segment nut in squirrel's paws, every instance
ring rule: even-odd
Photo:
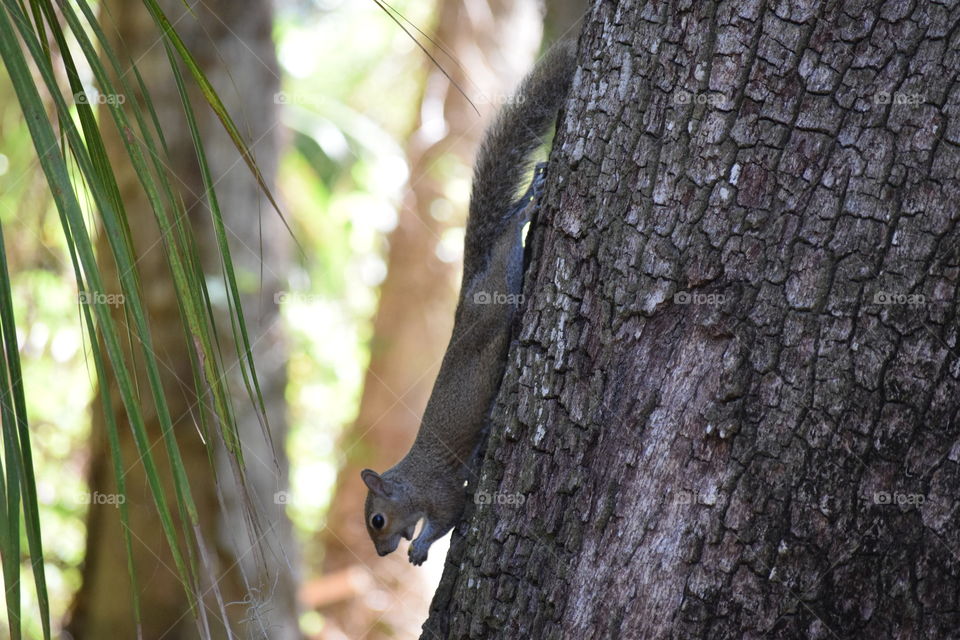
[[[420,549],[415,543],[409,547],[408,554],[409,561],[414,565],[418,566],[423,564],[423,562],[427,559],[428,551],[427,549]]]

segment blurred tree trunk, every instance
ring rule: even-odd
[[[366,491],[358,472],[365,467],[384,470],[399,461],[413,441],[451,331],[458,276],[458,265],[437,255],[443,233],[463,224],[467,202],[450,200],[451,181],[468,182],[474,152],[488,118],[528,68],[540,42],[540,16],[536,0],[499,0],[467,3],[446,0],[440,4],[440,16],[434,39],[459,59],[461,67],[435,48],[433,55],[475,103],[481,117],[436,66],[429,67],[418,121],[408,143],[410,182],[398,218],[398,225],[389,238],[388,274],[381,287],[368,368],[358,418],[343,440],[344,462],[322,537],[325,553],[325,577],[304,600],[317,606],[332,598],[340,601],[320,607],[329,626],[326,637],[370,638],[415,637],[424,621],[441,562],[443,546],[431,553],[432,567],[412,568],[403,549],[383,559],[377,556],[363,524],[363,507]]]
[[[215,294],[212,301],[218,313],[225,367],[230,379],[245,454],[247,486],[265,511],[263,540],[249,540],[241,511],[242,499],[220,442],[203,443],[199,431],[199,403],[210,400],[196,395],[185,336],[160,234],[136,177],[113,130],[107,141],[126,207],[141,216],[132,227],[149,319],[176,433],[199,512],[211,568],[208,572],[198,560],[213,637],[226,637],[226,628],[211,587],[219,584],[233,637],[283,639],[299,637],[295,603],[291,530],[281,506],[274,505],[273,493],[285,487],[284,432],[285,345],[274,294],[282,285],[288,262],[289,237],[218,121],[196,90],[192,97],[229,238],[261,384],[279,462],[277,466],[239,377],[225,303]],[[160,3],[241,128],[269,185],[275,176],[279,147],[274,93],[279,88],[278,70],[271,37],[272,11],[269,0],[220,0],[192,5],[193,15],[180,0],[165,0]],[[169,150],[170,168],[180,189],[213,295],[223,287],[219,259],[194,150],[164,48],[143,5],[122,0],[110,0],[103,5],[105,24],[122,61],[136,60],[152,96]],[[134,553],[143,618],[143,637],[150,640],[196,638],[199,634],[161,529],[122,407],[111,383],[125,466]],[[136,637],[119,513],[115,506],[94,504],[90,510],[82,587],[72,607],[68,630],[76,640]],[[89,490],[103,494],[116,493],[101,405],[95,401]],[[154,448],[169,500],[175,495],[162,443]],[[145,412],[152,442],[159,443],[161,436],[152,405]],[[266,548],[266,563],[257,563],[256,543]],[[185,538],[193,538],[188,526],[179,524]],[[101,267],[115,278],[113,263]],[[263,289],[259,290],[262,257]]]
[[[805,3],[716,2],[594,2],[581,43],[581,69],[560,127],[538,226],[519,340],[511,350],[478,489],[493,496],[457,530],[423,638],[946,638],[960,630],[960,508],[960,370],[958,304],[960,277],[960,82],[960,6],[905,2]]]

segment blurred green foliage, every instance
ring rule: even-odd
[[[385,237],[395,224],[399,196],[408,174],[402,144],[415,117],[425,61],[410,39],[372,2],[279,1],[274,32],[284,76],[281,116],[289,134],[276,189],[307,258],[289,276],[291,294],[284,300],[283,313],[289,330],[288,413],[291,427],[287,448],[291,464],[291,501],[287,508],[300,537],[307,576],[323,557],[313,535],[330,500],[337,469],[336,443],[339,432],[355,418],[367,358],[371,318],[376,306],[376,288],[385,275]],[[59,224],[25,124],[6,75],[0,73],[0,217],[7,239],[36,468],[52,618],[61,620],[79,583],[84,544],[85,493],[94,374],[80,320],[76,285]],[[421,27],[431,25],[434,2],[399,1],[392,4]],[[24,612],[37,610],[30,572],[25,568],[21,587]],[[39,620],[24,620],[27,638],[40,634]],[[6,627],[0,607],[0,635]],[[242,113],[233,114],[242,128]]]
[[[373,2],[329,2],[322,4],[279,3],[275,30],[279,58],[284,72],[282,115],[291,143],[280,167],[279,189],[290,212],[298,239],[307,249],[309,259],[291,278],[291,289],[304,295],[291,295],[283,306],[292,346],[287,395],[291,428],[287,449],[291,463],[291,501],[287,508],[299,534],[308,576],[323,558],[314,535],[330,500],[339,461],[335,447],[339,433],[356,415],[368,353],[372,316],[376,307],[376,288],[386,274],[385,236],[396,224],[398,202],[409,171],[401,144],[413,124],[424,66],[418,48]],[[398,2],[392,4],[418,25],[430,24],[434,3]]]
[[[7,76],[0,74],[0,219],[6,236],[13,291],[14,312],[18,321],[17,337],[21,355],[44,537],[49,595],[56,614],[61,616],[80,580],[79,568],[84,553],[85,471],[88,450],[89,416],[86,410],[93,393],[92,377],[85,360],[85,334],[79,322],[78,295],[60,225],[36,158],[34,148]],[[26,537],[21,533],[24,564],[20,593],[25,611],[37,611],[36,593],[25,555]],[[25,619],[25,636],[38,637],[41,632],[39,619]],[[0,607],[0,636],[6,633],[6,610]]]

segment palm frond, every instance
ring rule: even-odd
[[[183,587],[198,619],[203,618],[198,560],[206,557],[199,534],[199,518],[161,378],[130,229],[131,215],[125,208],[115,176],[115,162],[125,162],[133,168],[160,231],[191,355],[197,397],[211,397],[210,415],[234,461],[236,472],[243,472],[243,455],[212,307],[184,206],[170,173],[165,141],[148,91],[134,65],[132,86],[89,3],[43,0],[0,0],[0,57],[16,94],[57,211],[84,304],[80,305],[98,378],[118,491],[125,496],[118,428],[105,384],[108,372],[119,394],[165,538]],[[0,422],[3,451],[0,470],[0,547],[10,638],[21,638],[20,565],[21,526],[25,532],[44,638],[51,638],[37,497],[9,276],[0,228]],[[167,50],[201,172],[227,289],[231,331],[243,381],[266,435],[270,433],[223,221],[193,110],[179,65],[183,64],[278,214],[279,209],[249,148],[216,92],[155,0],[144,0]],[[173,482],[172,496],[165,490],[147,432],[137,365],[141,365],[147,382],[143,390],[156,413]],[[85,94],[78,62],[70,51],[75,44],[103,95],[140,95],[143,100],[105,103],[105,118],[100,121]],[[111,288],[100,266],[105,258],[115,263],[124,316],[117,318],[103,301]],[[105,126],[115,126],[127,156],[110,158],[101,132]],[[125,499],[120,504],[130,579],[136,583]],[[105,234],[110,256],[95,255],[96,234]],[[93,221],[85,219],[84,199],[92,201]],[[139,621],[140,605],[132,588],[133,608]],[[57,82],[65,72],[68,94]],[[176,528],[174,510],[185,527]]]

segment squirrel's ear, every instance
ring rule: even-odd
[[[368,489],[374,493],[383,497],[390,497],[391,492],[388,482],[375,472],[369,469],[365,469],[361,471],[361,476]]]

